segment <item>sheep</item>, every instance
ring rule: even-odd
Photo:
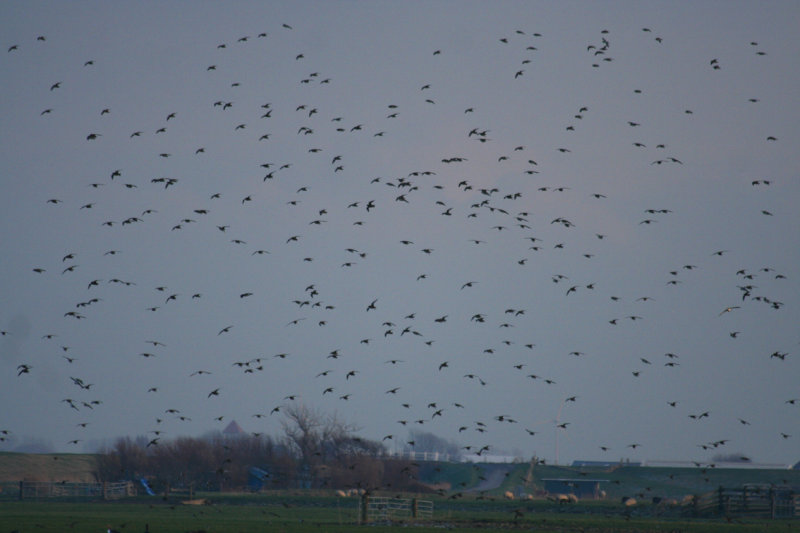
[[[511,491],[507,491],[504,493],[504,497],[509,500],[513,500],[515,499],[514,495]]]
[[[637,500],[634,498],[626,496],[622,497],[622,502],[624,506],[629,507],[635,506],[637,504]]]

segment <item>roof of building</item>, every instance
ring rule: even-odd
[[[604,461],[582,460],[574,460],[571,466],[576,467],[602,467],[625,466],[642,466],[642,462],[620,461],[622,460],[612,461]]]
[[[542,481],[547,482],[573,483],[592,483],[607,482],[610,480],[604,479],[588,479],[582,478],[578,479],[572,478],[543,478]]]
[[[246,433],[237,422],[234,420],[228,424],[222,432],[225,435],[242,435]]]

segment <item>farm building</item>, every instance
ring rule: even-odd
[[[601,497],[600,483],[607,482],[607,480],[589,479],[577,479],[559,478],[557,479],[543,479],[545,491],[549,494],[573,494],[580,499],[597,499]]]
[[[601,468],[608,468],[620,466],[625,466],[634,467],[643,466],[642,462],[633,462],[629,460],[607,461],[576,460],[575,460],[574,459],[571,466],[578,468],[586,467]]]

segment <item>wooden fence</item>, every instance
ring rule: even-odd
[[[721,488],[696,497],[693,506],[695,514],[701,516],[717,515],[722,516],[746,516],[776,518],[785,518],[800,517],[800,488],[784,486],[756,485],[746,485],[739,488]]]
[[[19,481],[19,499],[67,498],[84,499],[97,499],[112,500],[136,495],[136,490],[133,482],[97,483],[42,482],[30,481]]]

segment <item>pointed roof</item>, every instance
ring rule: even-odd
[[[237,422],[233,419],[226,427],[222,432],[225,435],[241,435],[246,433]]]

